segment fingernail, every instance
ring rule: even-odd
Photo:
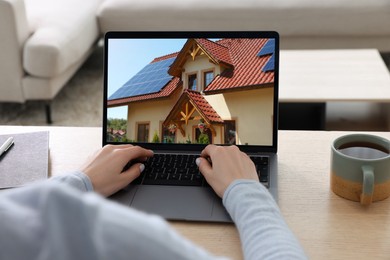
[[[199,167],[201,160],[202,159],[198,158],[195,160],[196,165]]]
[[[143,165],[142,163],[140,166],[140,172],[142,173],[144,171],[145,167],[144,163]]]

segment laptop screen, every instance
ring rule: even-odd
[[[173,150],[181,149],[190,150],[198,150],[209,144],[228,145],[235,144],[249,151],[260,147],[276,152],[277,140],[278,63],[279,57],[279,34],[272,32],[110,32],[105,34],[103,144],[129,143],[138,144],[152,149]]]

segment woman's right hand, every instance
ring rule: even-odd
[[[238,179],[247,179],[259,181],[255,166],[251,159],[245,153],[241,152],[237,146],[223,146],[209,145],[201,152],[201,156],[196,161],[200,171],[206,179],[208,183],[221,198],[222,198],[225,191],[232,182]]]

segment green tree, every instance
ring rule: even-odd
[[[201,134],[200,134],[198,139],[198,143],[203,144],[208,144],[210,143],[208,135],[204,133],[203,133]]]
[[[107,123],[108,129],[113,128],[111,129],[118,130],[126,130],[127,126],[127,120],[125,119],[113,118],[109,118],[107,121]]]
[[[160,141],[159,136],[157,131],[155,131],[154,134],[152,141],[154,143],[160,143]]]

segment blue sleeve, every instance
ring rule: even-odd
[[[169,224],[160,217],[148,214],[114,203],[92,192],[84,192],[92,190],[91,182],[83,173],[76,173],[52,178],[48,181],[24,187],[0,192],[0,259],[163,259],[221,259],[200,248],[181,236],[171,228]],[[247,181],[237,181],[229,186],[224,196],[224,204],[235,221],[241,237],[245,259],[304,259],[305,256],[299,244],[283,220],[276,204],[266,190],[258,183]]]
[[[92,191],[94,190],[91,182],[88,176],[82,172],[78,171],[62,175],[52,177],[48,180],[61,183],[65,183],[81,191]]]
[[[229,212],[237,227],[239,232],[245,259],[306,259],[304,252],[299,243],[285,222],[276,203],[268,191],[263,185],[256,181],[246,180],[235,180],[224,193],[223,202],[228,212]]]
[[[222,259],[211,254],[180,235],[161,217],[144,213],[108,200],[98,195],[94,192],[87,192],[91,187],[84,175],[74,174],[68,176],[56,177],[48,181],[0,192],[0,259],[39,259],[44,260],[55,259],[59,260],[74,259],[162,259],[186,259],[203,260]],[[67,183],[71,185],[62,184]]]

